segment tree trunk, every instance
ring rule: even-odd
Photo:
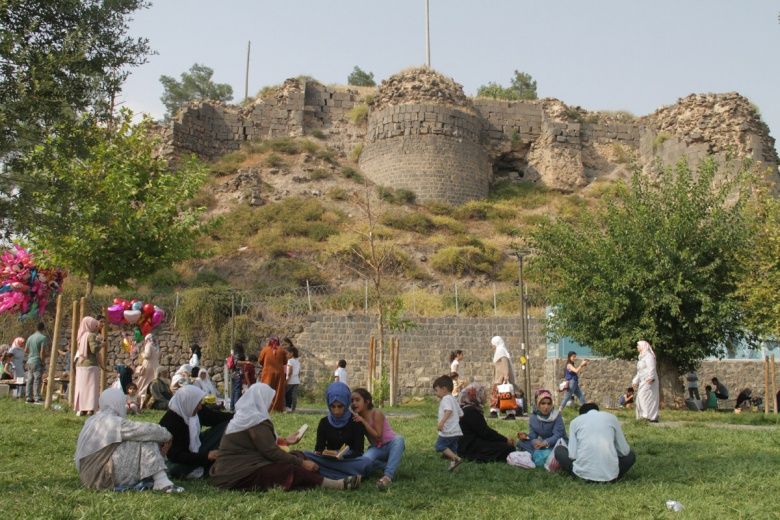
[[[659,382],[660,403],[663,408],[683,408],[685,405],[685,390],[681,380],[680,375],[675,365],[663,359],[657,359],[657,371]]]

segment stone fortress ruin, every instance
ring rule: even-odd
[[[584,187],[597,178],[625,173],[631,161],[647,168],[658,160],[671,165],[684,156],[694,165],[710,153],[723,162],[748,158],[768,167],[777,181],[778,155],[768,129],[753,105],[740,94],[692,94],[641,118],[622,113],[589,112],[551,98],[531,101],[503,101],[465,96],[461,85],[429,68],[414,68],[392,75],[375,89],[326,86],[311,80],[289,79],[267,96],[262,96],[242,107],[209,102],[192,103],[181,110],[165,133],[175,153],[193,152],[210,160],[240,148],[243,142],[262,139],[311,135],[327,138],[328,145],[344,154],[357,155],[360,168],[371,181],[382,186],[412,190],[419,201],[437,200],[453,204],[486,197],[492,180],[503,177],[541,183],[553,189],[569,191]]]

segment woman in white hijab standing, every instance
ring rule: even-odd
[[[97,352],[102,348],[101,341],[98,334],[101,328],[101,323],[93,317],[85,316],[80,323],[77,334],[77,341],[78,345],[75,358],[76,366],[76,378],[74,388],[74,402],[73,407],[77,415],[87,414],[92,415],[98,408],[100,391],[99,384],[101,368]]]
[[[503,338],[499,336],[494,336],[491,340],[491,345],[494,350],[493,359],[494,373],[491,396],[490,411],[490,416],[496,418],[500,413],[497,385],[501,384],[508,383],[515,385],[515,377],[511,360],[511,355],[507,349]],[[514,420],[516,411],[513,409],[507,411],[506,420]]]
[[[168,410],[160,420],[160,425],[166,428],[173,436],[171,447],[168,453],[168,469],[173,478],[185,477],[192,479],[200,478],[206,473],[217,456],[217,449],[228,423],[233,418],[232,414],[219,411],[202,405],[202,401],[206,394],[199,388],[193,385],[185,385],[176,392],[168,403]],[[201,432],[202,426],[210,427],[206,430]]]
[[[143,485],[143,481],[151,479],[153,489],[170,493],[177,493],[183,491],[182,487],[175,486],[167,477],[164,456],[172,436],[166,429],[156,424],[131,421],[125,418],[126,410],[126,397],[121,389],[109,388],[99,396],[99,412],[86,421],[78,437],[75,459],[75,465],[82,483],[86,488],[102,490],[126,489],[136,486]]]
[[[146,335],[141,352],[143,360],[141,365],[136,369],[138,393],[141,397],[141,402],[145,404],[147,391],[150,384],[156,377],[156,371],[160,364],[160,349],[153,334]]]
[[[659,384],[656,366],[656,358],[653,350],[651,346],[647,341],[642,340],[637,342],[637,348],[639,355],[637,366],[637,372],[632,382],[636,392],[635,402],[636,416],[637,419],[643,419],[653,422],[658,422],[660,397],[659,392]]]

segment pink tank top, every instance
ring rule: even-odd
[[[383,431],[382,436],[379,442],[377,442],[377,447],[381,447],[384,444],[394,439],[396,435],[392,428],[391,428],[386,416],[384,418]],[[374,425],[372,422],[372,428]]]

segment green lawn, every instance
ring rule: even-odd
[[[774,417],[770,421],[757,414],[663,412],[660,425],[637,424],[628,413],[619,412],[628,441],[637,453],[637,463],[622,482],[611,485],[586,484],[558,474],[517,469],[504,464],[463,464],[454,475],[446,471],[446,463],[434,454],[436,403],[422,402],[398,411],[415,412],[413,417],[391,417],[393,427],[407,438],[407,452],[393,487],[384,494],[369,484],[354,492],[331,492],[327,491],[247,493],[215,491],[205,481],[183,482],[187,493],[171,497],[150,492],[134,493],[93,492],[81,488],[72,460],[77,437],[84,419],[67,412],[45,412],[41,406],[28,405],[18,400],[0,399],[0,440],[3,456],[0,460],[0,508],[3,518],[109,518],[135,520],[147,518],[252,518],[422,518],[507,520],[517,518],[621,519],[626,518],[780,518],[780,430]],[[275,418],[278,432],[288,434],[305,421],[315,429],[318,415],[290,414]],[[508,434],[526,426],[525,422],[490,421],[498,431]],[[680,514],[665,510],[665,500],[678,499],[686,508]],[[302,443],[304,450],[313,447],[312,429]],[[144,420],[158,420],[161,412],[145,414]],[[567,411],[567,427],[573,416]]]

